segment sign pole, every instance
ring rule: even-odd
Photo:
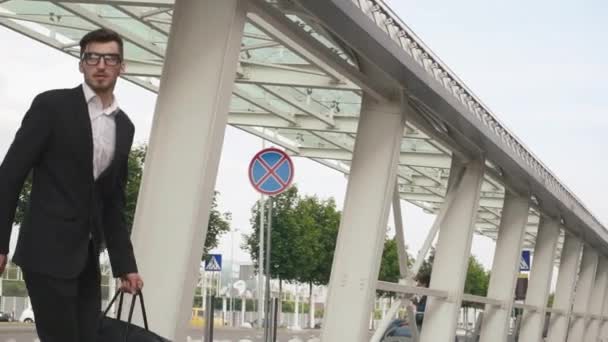
[[[271,305],[270,304],[270,281],[271,277],[270,266],[271,239],[272,225],[272,212],[273,200],[272,196],[269,196],[267,201],[268,203],[268,227],[266,239],[266,270],[265,301],[265,319],[264,323],[265,329],[264,342],[272,342],[272,340],[269,321]]]
[[[271,244],[273,196],[282,193],[290,186],[294,176],[294,169],[292,159],[283,151],[276,148],[268,148],[260,151],[253,157],[249,165],[248,174],[252,186],[260,193],[268,196],[268,227],[266,233],[266,247],[265,252],[260,245],[259,256],[260,267],[263,265],[262,259],[265,253],[265,271],[260,270],[259,274],[266,274],[264,300],[264,342],[271,342],[275,340],[277,336],[273,336],[270,329],[271,297],[270,285],[271,273]],[[260,242],[264,241],[264,226],[263,221],[264,215],[262,211],[260,214]],[[263,208],[263,201],[259,206]],[[259,313],[263,309],[259,308]]]
[[[260,222],[259,225],[260,229],[259,238],[259,242],[258,279],[257,297],[258,299],[258,326],[262,327],[261,326],[263,320],[264,314],[264,302],[265,298],[264,285],[264,245],[265,241],[264,236],[265,229],[264,218],[264,205],[265,203],[263,194],[261,195],[259,209]]]

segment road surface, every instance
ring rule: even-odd
[[[0,342],[38,342],[36,334],[33,325],[0,323]],[[263,341],[263,331],[255,329],[245,329],[215,328],[214,342],[238,342],[242,340],[249,340],[253,342],[259,342]],[[319,338],[320,330],[304,330],[300,331],[280,330],[277,337],[278,342],[288,342],[294,339],[298,339],[302,342],[307,342]],[[201,341],[203,333],[202,329],[189,329],[188,332],[192,342]]]

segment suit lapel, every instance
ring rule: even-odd
[[[86,171],[93,181],[93,142],[91,121],[88,109],[88,105],[86,101],[82,86],[79,86],[74,89],[75,103],[77,104],[74,112],[75,118],[76,129],[74,133],[78,135],[77,140],[82,142],[80,152],[78,156],[82,161],[82,165],[85,165]]]

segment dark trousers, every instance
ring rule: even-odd
[[[92,242],[89,247],[88,260],[84,269],[78,277],[73,279],[62,279],[23,270],[24,279],[27,287],[34,313],[37,332],[41,342],[96,342],[97,326],[101,309],[101,291],[100,282],[101,278],[98,257],[93,248]]]

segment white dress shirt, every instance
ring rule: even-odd
[[[112,162],[115,150],[116,130],[115,119],[115,115],[119,110],[115,97],[110,107],[104,108],[101,100],[89,86],[84,82],[82,86],[84,91],[85,99],[88,105],[88,110],[91,121],[93,144],[93,161],[94,179],[96,180],[99,176]]]

